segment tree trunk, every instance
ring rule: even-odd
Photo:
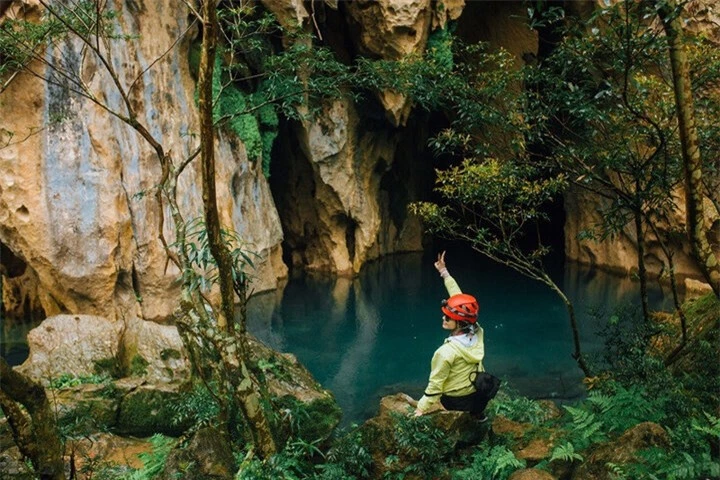
[[[200,129],[203,203],[208,240],[211,253],[216,262],[221,295],[221,312],[217,320],[217,337],[213,341],[220,354],[222,365],[212,366],[223,381],[225,393],[231,395],[238,404],[248,425],[255,448],[264,459],[277,452],[269,422],[263,409],[258,386],[247,368],[248,358],[248,347],[245,335],[245,311],[241,315],[239,327],[234,326],[235,302],[232,257],[222,238],[220,221],[217,206],[215,180],[213,97],[212,83],[218,31],[218,21],[215,0],[205,0],[202,7],[203,29],[198,86],[199,93]],[[224,399],[223,416],[229,422],[229,399]]]
[[[683,30],[681,18],[677,13],[677,6],[674,0],[658,0],[656,4],[658,8],[658,14],[663,24],[669,43],[673,81],[685,175],[687,228],[693,252],[706,279],[710,284],[716,296],[720,297],[720,265],[707,240],[704,225],[705,215],[702,176],[702,165],[698,141],[688,59],[683,43]]]
[[[571,357],[576,360],[580,368],[586,377],[592,377],[591,371],[586,362],[582,353],[578,326],[573,304],[559,287],[547,275],[543,275],[541,280],[545,283],[560,297],[564,304],[568,313],[573,338],[574,350]]]
[[[213,76],[217,44],[218,22],[215,1],[208,0],[203,3],[202,11],[203,21],[203,32],[198,81],[200,122],[200,150],[202,169],[202,189],[204,214],[210,250],[217,265],[221,297],[221,313],[218,317],[218,326],[222,329],[227,329],[229,324],[234,321],[234,293],[232,275],[232,260],[229,251],[223,242],[216,197],[214,144],[215,130],[213,116]]]
[[[645,242],[642,227],[642,211],[638,206],[633,213],[636,233],[638,256],[638,274],[640,285],[640,293],[643,318],[646,323],[650,320],[647,279],[647,271],[645,261]]]
[[[58,433],[55,416],[43,387],[20,373],[13,370],[4,359],[0,358],[0,405],[7,418],[12,430],[14,439],[22,454],[30,459],[37,475],[44,480],[64,480],[63,446]],[[17,404],[23,405],[29,416],[29,421],[25,414]]]

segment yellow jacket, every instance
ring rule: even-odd
[[[450,336],[444,342],[434,353],[431,363],[431,371],[428,383],[423,396],[418,403],[417,408],[424,412],[437,402],[442,394],[450,396],[465,396],[475,391],[470,380],[470,374],[475,371],[485,371],[482,362],[484,355],[484,348],[483,331],[480,327],[474,336],[470,337],[464,335]],[[462,293],[457,283],[450,275],[444,279],[445,286],[450,296]]]

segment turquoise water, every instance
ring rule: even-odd
[[[440,301],[447,295],[429,255],[401,254],[368,264],[357,279],[315,279],[304,277],[290,280],[284,290],[254,296],[249,303],[248,330],[274,349],[293,353],[336,398],[344,413],[344,424],[363,421],[376,413],[382,396],[402,391],[417,398],[422,394],[429,372],[429,359],[448,333],[441,329]],[[571,332],[564,305],[547,287],[472,254],[455,255],[448,251],[447,264],[463,291],[477,296],[481,306],[480,321],[485,333],[486,369],[506,380],[506,385],[523,394],[536,398],[570,399],[583,395],[581,372],[570,355],[573,350]],[[596,334],[598,321],[586,313],[589,307],[600,307],[610,311],[616,304],[637,303],[637,285],[629,280],[571,267],[563,271],[560,263],[557,280],[574,302],[578,314],[584,353],[598,352],[603,346]],[[653,299],[654,307],[661,307],[662,297],[656,293]]]

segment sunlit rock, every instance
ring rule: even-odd
[[[36,274],[39,302],[47,315],[58,313],[92,313],[112,319],[135,316],[164,322],[176,306],[179,286],[177,268],[168,259],[159,236],[161,232],[168,243],[174,242],[174,227],[167,209],[160,209],[153,194],[160,179],[160,167],[154,149],[131,128],[90,101],[70,94],[67,86],[46,83],[36,77],[20,73],[9,82],[0,105],[0,209],[0,241]],[[119,80],[128,91],[128,100],[139,112],[139,118],[177,165],[196,148],[199,126],[194,96],[195,82],[190,73],[188,50],[197,30],[189,25],[187,11],[166,1],[149,2],[139,10],[127,3],[118,3],[116,13],[129,37],[110,42],[113,64],[122,67]],[[223,225],[240,233],[249,251],[259,254],[253,278],[255,292],[275,287],[286,274],[279,247],[282,237],[277,214],[260,162],[248,160],[242,141],[220,133],[216,144],[218,205]],[[99,100],[124,114],[123,101],[110,77],[92,55],[82,55],[80,41],[56,43],[46,57],[52,65],[61,56],[65,66],[79,73]],[[188,221],[202,215],[199,170],[195,161],[180,178],[178,203]],[[176,46],[164,54],[188,28]],[[154,35],[136,35],[141,29]],[[42,64],[33,67],[42,75]]]
[[[347,10],[360,52],[367,56],[389,60],[399,60],[411,54],[422,53],[425,48],[430,30],[432,11],[430,0],[361,0],[347,3]],[[388,119],[393,126],[406,125],[411,107],[406,96],[393,91],[383,91],[379,93],[379,98],[385,109]]]
[[[518,470],[512,473],[508,478],[508,480],[557,480],[557,478],[546,471],[532,468],[524,469]]]
[[[112,322],[102,317],[86,315],[59,315],[47,319],[39,326],[28,333],[29,358],[16,369],[46,386],[66,373],[75,376],[89,376],[106,371],[114,366],[120,346],[119,342],[122,323]]]
[[[134,318],[124,321],[122,333],[122,348],[119,361],[122,367],[122,371],[129,375],[144,377],[149,383],[164,383],[188,380],[190,373],[190,364],[183,347],[182,341],[176,327],[169,325],[162,325]]]

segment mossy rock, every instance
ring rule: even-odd
[[[145,436],[157,433],[174,436],[180,435],[190,427],[190,421],[176,423],[177,412],[173,407],[181,403],[182,393],[173,385],[142,385],[127,394],[121,401],[116,428],[119,433],[137,436]]]
[[[292,418],[289,425],[293,435],[309,442],[321,442],[328,439],[339,423],[343,413],[332,396],[329,395],[306,403],[302,402],[291,396],[286,396],[275,400],[276,407],[289,412]]]
[[[69,429],[71,434],[76,436],[109,429],[115,426],[120,401],[118,391],[111,382],[101,384],[84,384],[65,389],[57,390],[54,394],[58,415],[58,424],[65,429]]]

